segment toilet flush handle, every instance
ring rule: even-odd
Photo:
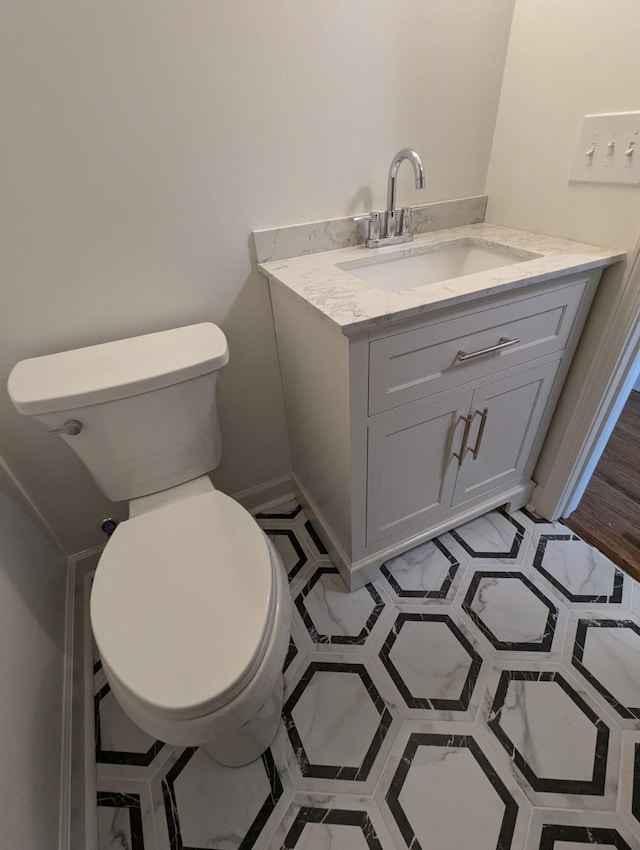
[[[79,435],[83,428],[82,422],[74,419],[70,419],[65,421],[63,425],[59,428],[49,430],[46,435],[47,436],[61,435],[74,436]]]

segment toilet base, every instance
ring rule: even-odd
[[[202,749],[217,762],[228,767],[238,767],[248,764],[261,756],[269,747],[275,738],[279,725],[283,701],[284,689],[283,677],[281,675],[269,698],[252,718],[242,726],[233,731],[229,731],[222,737],[216,740],[202,744]]]

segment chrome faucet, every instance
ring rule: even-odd
[[[412,165],[414,170],[416,190],[425,188],[425,181],[424,168],[420,157],[414,149],[403,148],[393,157],[389,170],[387,196],[387,209],[383,212],[373,212],[369,214],[355,217],[355,221],[363,224],[366,247],[378,247],[410,241],[414,238],[410,228],[411,220],[411,210],[407,207],[396,210],[396,184],[398,169],[403,160],[408,160]]]

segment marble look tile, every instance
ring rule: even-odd
[[[630,844],[633,848],[640,847],[640,730],[624,731],[622,737],[619,782],[618,807],[617,812],[621,819],[635,836],[635,843]]]
[[[370,584],[349,593],[337,569],[331,565],[322,565],[315,570],[306,584],[299,590],[294,599],[294,603],[302,622],[304,630],[309,637],[312,646],[330,647],[365,646],[386,608],[390,607],[387,599],[377,587]]]
[[[531,566],[554,590],[566,604],[572,607],[587,607],[597,605],[615,606],[629,610],[631,603],[631,580],[603,555],[571,533],[541,533],[536,542]]]
[[[399,722],[385,690],[373,679],[371,661],[364,655],[355,660],[348,656],[325,655],[315,657],[286,689],[283,719],[284,733],[279,732],[280,744],[286,748],[288,765],[296,787],[301,790],[370,793],[394,738]]]
[[[147,850],[155,844],[151,803],[148,786],[143,783],[133,783],[125,781],[118,782],[118,791],[99,789],[97,793],[97,808],[98,850]]]
[[[292,498],[281,503],[269,509],[256,513],[255,516],[259,523],[263,520],[277,520],[290,521],[294,520],[301,515],[302,509],[296,498]]]
[[[493,674],[482,715],[483,721],[494,738],[494,744],[502,747],[517,780],[534,805],[542,807],[611,810],[615,808],[620,741],[620,732],[605,718],[601,717],[593,700],[567,672],[556,665],[547,665],[543,671],[527,664],[528,669],[496,669]]]
[[[315,550],[315,560],[330,560],[326,547],[310,520],[306,520],[304,524],[304,528]]]
[[[526,850],[591,850],[595,846],[605,850],[633,850],[638,847],[638,841],[624,824],[620,824],[620,819],[611,813],[593,812],[586,813],[574,811],[546,809],[534,809],[527,843]]]
[[[97,763],[97,790],[129,800],[140,799],[143,845],[135,846],[136,807],[100,805],[101,850],[173,850],[214,847],[218,850],[273,850],[277,847],[392,850],[417,850],[460,848],[522,850],[532,805],[536,808],[527,850],[575,850],[620,839],[640,850],[640,718],[622,716],[637,707],[636,634],[640,595],[634,582],[623,578],[621,602],[608,601],[617,590],[610,563],[575,541],[555,541],[566,529],[518,511],[511,518],[524,530],[516,558],[505,558],[519,535],[515,524],[495,511],[482,522],[456,530],[472,552],[448,535],[389,562],[388,574],[353,596],[339,593],[331,563],[295,501],[266,511],[259,520],[281,547],[293,575],[291,597],[300,599],[318,636],[356,638],[356,643],[314,643],[295,605],[291,647],[285,673],[285,718],[270,749],[272,764],[259,760],[246,768],[232,769],[213,764],[201,751],[163,745],[146,766],[134,760],[147,758],[155,743],[128,721],[107,690],[103,669],[95,674],[95,693],[103,692],[99,751],[133,758],[133,762]],[[556,577],[570,584],[564,594],[532,564],[544,535],[559,547],[572,547]],[[535,791],[528,779],[549,781],[556,790]],[[605,597],[605,602],[572,601],[566,594]],[[505,729],[503,742],[488,725],[493,717]],[[585,551],[591,560],[586,584],[580,577]],[[378,604],[375,594],[385,603],[375,622],[367,625]],[[502,678],[504,705],[493,708]],[[526,757],[530,778],[517,764]],[[580,620],[588,624],[578,642]],[[386,644],[387,668],[379,657]],[[503,679],[505,672],[528,674]],[[580,793],[562,783],[577,783]]]
[[[253,848],[276,824],[286,809],[291,797],[291,788],[282,783],[287,774],[276,766],[271,750],[267,751],[261,758],[241,768],[228,768],[217,763],[201,748],[187,748],[180,751],[155,793],[161,792],[162,806],[156,807],[156,818],[165,822],[170,849],[188,847],[199,848],[214,847],[220,850],[233,850],[238,847]]]
[[[139,728],[125,713],[111,692],[108,684],[103,686],[96,696],[95,707],[96,756],[98,763],[146,766],[150,764],[165,744],[155,739]]]
[[[401,714],[408,717],[424,716],[433,719],[473,719],[477,713],[484,692],[491,665],[484,663],[474,639],[452,612],[446,614],[427,612],[420,608],[415,607],[410,610],[404,608],[397,615],[377,650],[381,676],[386,675],[390,680],[389,685],[398,692],[396,705]]]
[[[253,232],[254,244],[258,263],[358,245],[363,241],[357,225],[352,216],[341,218],[288,226]],[[483,222],[487,199],[486,195],[447,201],[443,201],[412,207],[412,233],[423,233],[443,228],[447,228]]]
[[[446,547],[441,539],[436,538],[389,560],[381,568],[381,581],[390,594],[398,603],[414,603],[419,600],[427,604],[449,604],[454,598],[465,570],[458,560]]]
[[[545,594],[521,571],[497,570],[493,569],[470,571],[464,585],[461,607],[491,647],[504,657],[507,652],[544,654],[547,659],[555,643],[559,651],[567,618],[563,607],[560,611],[555,602]]]
[[[374,796],[398,847],[456,850],[471,848],[475,850],[518,850],[523,846],[530,814],[530,806],[480,731],[466,723],[434,722],[405,723],[398,736]]]
[[[283,668],[285,687],[291,683],[299,674],[300,668],[306,664],[307,660],[307,646],[299,618],[294,614],[292,621],[289,648]]]
[[[280,555],[290,582],[295,578],[308,561],[309,557],[299,540],[294,530],[289,528],[275,528],[266,520],[267,525],[264,529]]]
[[[277,507],[256,515],[258,523],[268,536],[279,552],[288,575],[291,589],[295,590],[307,581],[318,561],[332,564],[319,537],[297,502],[293,500],[284,504],[281,508]]]
[[[522,560],[527,544],[527,530],[518,519],[500,508],[483,515],[451,531],[444,536],[444,540],[451,539],[455,541],[466,559],[476,563],[480,561],[494,563],[501,565],[518,563]]]
[[[283,712],[292,742],[297,751],[303,774],[332,778],[366,779],[372,756],[371,748],[388,727],[391,719],[365,668],[358,664],[312,662],[288,700]]]
[[[98,811],[98,850],[143,850],[144,844],[141,813],[139,797],[120,793],[112,794],[100,792],[97,799]]]
[[[354,795],[298,794],[279,825],[271,840],[271,847],[286,850],[351,850],[395,850],[395,846],[380,814],[371,798]]]
[[[570,632],[571,648],[570,663],[614,709],[618,716],[626,720],[640,721],[640,627],[631,619],[604,619],[593,615],[578,618]]]

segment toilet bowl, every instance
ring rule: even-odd
[[[99,560],[93,583],[90,606],[92,628],[109,686],[125,712],[147,733],[163,741],[182,746],[202,746],[220,763],[234,767],[255,760],[271,744],[278,727],[283,694],[282,671],[290,636],[291,608],[287,577],[278,552],[246,509],[215,488],[205,473],[219,464],[221,445],[215,398],[216,373],[229,360],[226,339],[217,326],[207,323],[22,361],[11,372],[7,389],[18,412],[34,416],[55,431],[79,455],[108,499],[129,501],[129,518],[118,525]]]
[[[111,537],[98,564],[93,583],[90,606],[93,633],[112,692],[131,719],[155,738],[177,745],[204,745],[212,757],[226,765],[241,765],[256,758],[270,745],[278,726],[282,697],[282,669],[288,646],[291,613],[287,579],[276,550],[254,520],[237,502],[210,486],[210,492],[170,502],[121,523]]]

